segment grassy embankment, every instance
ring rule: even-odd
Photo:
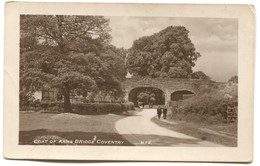
[[[231,123],[226,123],[226,112],[227,106],[236,107],[237,105],[237,84],[228,83],[230,84],[223,84],[218,86],[214,85],[210,85],[204,88],[200,94],[196,94],[195,97],[188,99],[182,101],[178,103],[173,103],[169,109],[168,121],[163,121],[153,118],[152,121],[161,126],[179,132],[205,140],[233,147],[237,146],[237,122]]]

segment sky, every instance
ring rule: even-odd
[[[237,75],[238,69],[238,19],[214,18],[184,18],[162,17],[122,17],[116,16],[114,17],[107,17],[110,21],[110,26],[112,29],[111,33],[112,37],[112,44],[118,47],[123,47],[126,49],[131,48],[133,41],[143,36],[148,36],[158,32],[169,26],[184,26],[190,31],[189,36],[195,46],[197,52],[199,52],[202,56],[197,60],[196,65],[193,69],[193,71],[202,71],[216,81],[227,81],[231,76]]]

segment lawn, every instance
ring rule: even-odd
[[[229,135],[228,136],[226,132],[220,132],[220,130],[224,130],[227,131],[233,129],[237,125],[232,124],[214,125],[205,125],[191,122],[187,122],[183,121],[181,122],[176,121],[176,123],[168,123],[164,121],[159,120],[155,117],[151,119],[152,121],[153,122],[162,127],[185,134],[191,136],[198,138],[202,140],[205,140],[219,144],[220,144],[231,147],[236,147],[237,145],[237,139],[235,135]]]
[[[29,112],[20,112],[20,121],[19,144],[22,145],[41,145],[45,144],[62,145],[125,145],[132,145],[120,135],[115,131],[114,125],[117,121],[126,117],[126,115],[107,114],[101,115],[83,115],[63,113],[58,114],[51,113]]]

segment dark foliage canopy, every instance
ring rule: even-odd
[[[45,87],[58,89],[64,96],[65,107],[67,111],[71,111],[70,102],[70,94],[72,91],[82,95],[86,95],[90,92],[95,92],[99,90],[118,96],[123,95],[123,91],[119,82],[124,79],[126,74],[126,70],[124,64],[125,51],[121,49],[118,49],[110,44],[110,35],[109,20],[99,16],[74,16],[52,15],[21,15],[20,22],[20,94],[27,94],[34,91],[39,90]]]
[[[187,78],[192,73],[192,69],[195,65],[195,61],[201,56],[200,53],[196,52],[194,45],[191,41],[188,35],[189,31],[185,27],[181,26],[170,26],[161,31],[150,36],[141,37],[134,42],[132,47],[129,51],[127,58],[127,68],[132,75],[137,76],[163,77],[176,78]]]

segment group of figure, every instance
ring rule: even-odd
[[[160,105],[157,109],[158,120],[159,118],[160,120],[162,113],[163,115],[163,119],[166,119],[167,114],[167,110],[166,106],[161,107]]]

